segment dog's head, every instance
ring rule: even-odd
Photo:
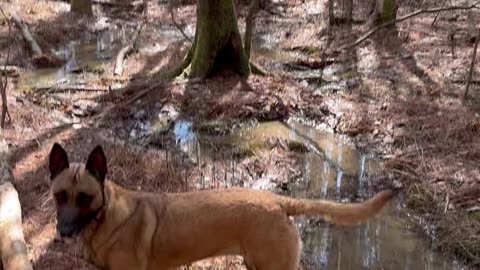
[[[91,222],[96,219],[105,206],[104,184],[107,171],[107,161],[101,146],[97,146],[90,154],[86,164],[78,163],[69,163],[68,155],[65,151],[59,144],[55,143],[52,148],[49,157],[49,167],[51,182],[51,189],[55,202],[57,213],[57,230],[62,237],[71,237],[77,235]]]

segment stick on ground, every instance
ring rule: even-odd
[[[115,66],[113,75],[118,76],[122,75],[124,69],[123,64],[125,57],[130,54],[135,50],[136,50],[137,45],[137,41],[139,37],[144,24],[144,21],[140,22],[135,30],[134,35],[133,35],[131,44],[122,48],[119,52],[116,58]]]
[[[31,50],[36,57],[40,57],[44,54],[43,53],[40,47],[29,31],[27,25],[23,23],[21,19],[15,14],[12,14],[11,18],[17,26],[21,31],[23,36],[28,43],[29,43]]]

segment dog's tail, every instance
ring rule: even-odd
[[[309,216],[317,216],[321,217],[327,221],[337,224],[350,225],[357,224],[362,222],[377,214],[384,206],[395,194],[392,190],[387,190],[379,193],[370,199],[362,203],[339,203],[323,200],[316,200],[296,199],[285,197],[280,203],[288,216],[298,216],[302,215]]]

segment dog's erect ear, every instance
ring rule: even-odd
[[[69,162],[67,154],[63,148],[58,143],[54,143],[49,156],[49,164],[50,178],[53,180],[60,172],[69,167]]]
[[[102,183],[104,182],[107,172],[107,162],[106,157],[101,146],[99,145],[93,149],[88,158],[86,165],[86,169]]]

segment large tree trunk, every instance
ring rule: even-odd
[[[180,68],[183,69],[190,65],[190,77],[206,77],[216,72],[229,69],[246,78],[250,73],[250,67],[249,60],[245,52],[242,42],[238,27],[233,0],[197,0],[197,17],[195,38],[189,53]]]
[[[20,203],[18,199],[18,193],[11,182],[13,179],[8,160],[8,149],[5,141],[0,140],[0,248],[1,262],[0,269],[7,270],[33,270],[29,260],[23,234],[22,225],[21,210]]]
[[[92,1],[90,0],[71,0],[71,12],[77,13],[81,15],[92,16],[93,14],[92,5]]]
[[[370,9],[372,14],[372,18],[371,18],[373,23],[378,25],[389,21],[395,20],[397,11],[398,8],[395,0],[371,0],[370,5]]]

